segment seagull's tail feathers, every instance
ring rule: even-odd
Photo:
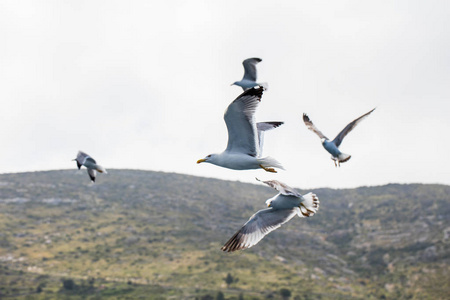
[[[301,217],[310,217],[314,215],[318,211],[319,207],[319,199],[316,195],[311,192],[303,196],[303,201],[300,203],[299,208],[298,216]]]
[[[265,168],[278,168],[284,170],[285,170],[283,166],[275,159],[271,157],[265,157],[263,158],[258,158],[258,160],[259,164]]]
[[[98,172],[107,174],[107,172],[105,168],[99,165],[98,164],[96,169]]]
[[[341,163],[346,162],[351,158],[351,155],[343,153],[340,153],[338,157],[338,161]]]

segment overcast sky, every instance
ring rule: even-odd
[[[0,1],[0,135],[2,143],[0,169],[1,173],[76,168],[74,158],[78,150],[86,151],[107,169],[124,168],[173,172],[257,183],[254,178],[281,180],[292,186],[304,188],[321,187],[343,188],[391,183],[450,183],[450,120],[450,10],[448,1],[129,1],[14,1]],[[195,162],[208,154],[225,150],[228,134],[222,117],[226,107],[243,91],[230,83],[243,78],[242,60],[258,56],[264,60],[258,66],[259,80],[269,84],[256,115],[257,121],[285,121],[284,125],[266,134],[264,154],[277,158],[287,169],[276,174],[258,171],[235,171]],[[340,148],[353,157],[337,169],[317,136],[306,128],[300,117],[305,111],[321,131],[331,139],[351,121],[375,107],[375,111],[347,136]]]

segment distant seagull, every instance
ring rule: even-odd
[[[317,196],[311,192],[303,196],[292,188],[276,180],[261,181],[279,191],[277,195],[271,198],[266,201],[268,208],[260,210],[256,213],[245,223],[241,229],[232,236],[230,240],[225,243],[221,250],[229,252],[246,249],[255,245],[269,233],[290,220],[296,215],[300,217],[309,217],[314,215],[319,210],[319,200]]]
[[[88,174],[90,178],[94,183],[95,181],[96,175],[96,171],[107,174],[107,171],[101,166],[97,164],[95,160],[85,153],[81,151],[79,151],[75,160],[77,164],[79,170],[83,164],[87,169]]]
[[[323,147],[333,156],[331,158],[334,162],[336,167],[342,163],[348,161],[351,157],[351,155],[343,153],[338,149],[344,138],[350,131],[354,129],[359,122],[360,122],[371,113],[376,109],[372,109],[372,110],[356,119],[350,123],[337,135],[333,141],[329,141],[329,139],[316,127],[305,113],[303,115],[303,120],[308,129],[316,133],[321,139]]]
[[[283,122],[269,122],[255,123],[254,114],[263,94],[263,87],[259,86],[258,88],[252,88],[245,91],[232,102],[228,107],[224,115],[224,119],[228,130],[228,143],[227,147],[222,153],[216,154],[211,154],[202,159],[198,160],[197,163],[207,162],[213,164],[226,168],[238,170],[243,170],[263,168],[265,171],[276,173],[275,168],[283,169],[280,163],[274,159],[270,157],[261,158],[263,135],[264,131],[275,128],[283,124]]]
[[[265,89],[269,88],[267,83],[258,83],[256,82],[257,78],[257,74],[256,65],[257,64],[263,60],[259,58],[249,58],[245,60],[244,59],[243,64],[245,73],[241,81],[237,81],[232,84],[233,85],[237,85],[243,88],[244,91],[248,89],[259,85],[264,87]]]

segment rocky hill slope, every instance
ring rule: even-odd
[[[236,253],[224,253],[219,249],[253,213],[265,207],[264,201],[276,193],[265,185],[234,182],[169,173],[129,170],[111,170],[109,174],[99,176],[96,185],[91,184],[85,171],[64,170],[0,175],[0,298],[27,299],[166,299],[289,299],[446,299],[450,293],[450,187],[441,185],[391,185],[338,190],[328,189],[314,189],[322,202],[318,214],[308,219],[296,218],[269,235],[253,248]]]

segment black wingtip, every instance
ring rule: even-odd
[[[371,114],[376,108],[377,107],[374,108],[360,117],[355,120],[355,121],[363,118]]]
[[[256,86],[258,87],[253,87],[244,91],[241,95],[238,96],[238,98],[245,96],[254,96],[259,97],[259,101],[260,101],[264,91],[264,87],[262,86]]]
[[[254,58],[249,58],[245,60],[254,60],[258,62],[258,63],[262,61],[262,59],[257,57],[252,57]]]
[[[271,121],[267,122],[264,122],[270,124],[274,126],[274,128],[276,128],[284,124],[284,122],[282,121]]]
[[[91,181],[95,183],[95,181],[96,177],[91,176],[88,172],[89,178],[90,176]]]
[[[242,245],[242,235],[240,231],[238,231],[222,246],[221,250],[225,252],[234,252],[239,250],[243,250],[249,248]]]
[[[310,120],[307,114],[305,113],[303,113],[303,121],[306,122],[310,122]]]

